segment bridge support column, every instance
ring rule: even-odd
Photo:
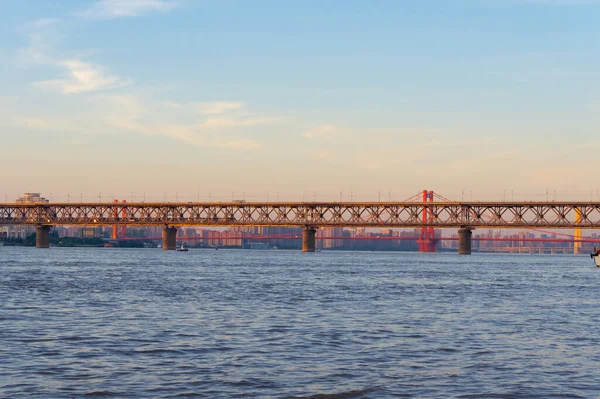
[[[49,248],[50,240],[50,234],[49,236],[51,226],[47,225],[38,225],[36,228],[36,248]]]
[[[316,246],[316,228],[308,226],[303,229],[302,236],[302,252],[315,252]]]
[[[164,226],[162,230],[162,250],[176,250],[176,244],[177,228],[175,227]]]
[[[458,255],[471,255],[472,241],[472,229],[464,227],[459,230]]]

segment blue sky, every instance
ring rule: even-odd
[[[4,0],[0,40],[0,60],[5,68],[0,77],[0,156],[5,164],[1,191],[10,198],[24,191],[40,191],[58,200],[76,192],[88,197],[162,198],[167,197],[228,199],[245,195],[247,199],[265,199],[268,192],[292,200],[315,196],[322,200],[343,198],[376,199],[378,191],[399,201],[426,187],[456,199],[465,192],[477,199],[500,199],[508,190],[519,199],[543,199],[548,189],[560,199],[596,199],[600,189],[600,133],[600,1],[538,0],[303,1],[165,0],[24,1]]]

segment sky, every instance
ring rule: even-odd
[[[53,200],[220,200],[403,200],[424,189],[433,190],[451,199],[496,200],[600,200],[600,0],[287,0],[28,0],[2,0],[0,32],[0,195],[10,201],[24,192],[39,192]]]

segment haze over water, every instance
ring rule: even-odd
[[[186,254],[156,250],[66,249],[35,250],[30,248],[0,247],[0,397],[14,398],[133,397],[380,398],[592,398],[600,395],[600,359],[596,340],[600,325],[597,308],[600,273],[586,256],[474,255],[350,252],[226,251],[192,250]]]

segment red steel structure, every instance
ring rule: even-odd
[[[112,233],[111,238],[114,240],[118,239],[118,227],[116,224],[112,226]],[[116,221],[118,218],[118,208],[115,206],[113,209],[113,217]],[[119,200],[114,200],[113,202],[114,204],[118,204],[119,202]]]
[[[432,208],[424,208],[422,215],[423,226],[421,230],[420,238],[416,240],[419,248],[419,252],[436,252],[438,241],[435,236],[435,232],[433,227],[424,227],[433,221],[434,216]],[[433,202],[434,198],[434,192],[432,191],[423,190],[422,195],[422,202],[424,203]]]
[[[544,243],[600,243],[600,239],[594,238],[583,238],[579,239],[571,238],[553,238],[499,237],[473,237],[471,241],[488,242],[513,242]],[[299,240],[303,237],[297,234],[296,235],[286,234],[265,235],[249,234],[239,234],[219,237],[183,236],[176,239],[183,241],[201,241],[214,239],[227,240],[249,240],[253,241],[272,240]],[[320,236],[316,235],[316,240],[323,240],[374,241],[418,241],[421,237],[401,236]],[[162,237],[155,236],[151,237],[132,237],[122,239],[125,241],[160,241]],[[438,237],[436,241],[458,241],[459,237]]]
[[[122,200],[123,207],[121,213],[121,218],[124,219],[126,218],[127,214],[125,203],[126,205],[127,201],[126,200]],[[120,227],[121,232],[120,237],[125,239],[127,230],[127,225],[123,224],[125,225],[121,225],[121,229]]]
[[[119,230],[118,224],[114,224],[112,227],[111,239],[115,240],[122,239],[126,238],[126,229],[127,229],[126,225],[121,225]],[[119,220],[119,209],[118,205],[120,200],[116,199],[112,201],[115,206],[113,207],[112,214],[114,220]],[[128,202],[125,200],[120,201],[123,205],[121,208],[121,219],[126,217],[127,213],[126,212],[126,208],[125,204]]]

